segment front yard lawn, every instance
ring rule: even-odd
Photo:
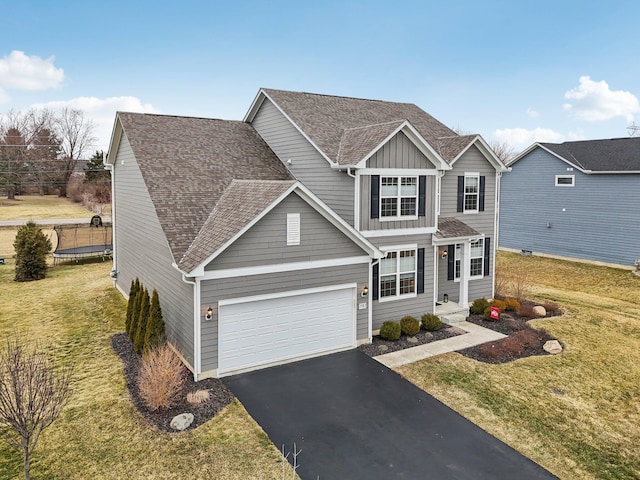
[[[527,257],[499,252],[498,263],[501,268],[524,269],[530,273],[534,299],[557,301],[563,309],[564,315],[530,321],[534,327],[543,328],[563,343],[564,350],[560,355],[535,356],[501,364],[482,363],[457,353],[443,355],[398,368],[400,374],[563,479],[640,479],[640,311],[640,278],[628,271],[535,257]]]

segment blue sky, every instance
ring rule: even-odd
[[[96,122],[97,148],[106,148],[116,110],[140,111],[241,120],[261,87],[415,103],[450,127],[481,134],[488,141],[507,142],[518,151],[537,141],[562,141],[628,136],[627,125],[640,122],[639,2],[621,1],[382,1],[191,1],[13,1],[4,6],[0,45],[0,113],[37,106],[82,108]]]

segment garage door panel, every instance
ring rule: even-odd
[[[239,300],[229,304],[220,306],[219,319],[219,373],[252,368],[262,365],[303,357],[355,346],[355,287],[342,288],[319,292],[292,294],[276,298],[244,301]]]

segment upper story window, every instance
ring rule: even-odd
[[[486,177],[482,176],[478,173],[471,173],[465,172],[464,176],[458,176],[457,207],[457,212],[466,213],[476,213],[485,211],[485,193]]]
[[[380,260],[379,268],[380,284],[379,289],[380,295],[380,299],[389,299],[409,295],[416,295],[417,249],[411,249],[409,250],[388,251],[385,258]]]
[[[381,218],[389,220],[394,219],[398,219],[417,218],[418,194],[418,177],[393,177],[381,177],[380,198],[380,208]]]
[[[555,178],[555,186],[559,186],[572,187],[575,185],[575,175],[556,175]]]

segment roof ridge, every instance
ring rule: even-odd
[[[335,95],[319,93],[308,92],[300,91],[286,90],[266,88],[262,88],[262,90],[267,91],[271,91],[289,93],[309,95],[321,97],[340,98],[344,99],[355,100],[388,104],[412,105],[418,107],[414,103],[406,102],[398,102],[385,100],[373,99],[341,95]]]
[[[348,131],[371,128],[372,127],[386,125],[390,125],[396,123],[402,123],[406,122],[411,123],[410,120],[405,118],[406,119],[401,119],[384,122],[376,123],[369,124],[356,127],[352,127],[343,129],[343,136]]]
[[[210,117],[190,116],[170,114],[155,113],[141,112],[121,111],[117,111],[116,115],[124,114],[126,115],[130,115],[145,116],[149,117],[151,116],[168,118],[185,119],[201,120],[222,122],[235,123],[243,123],[241,124],[247,123],[241,120],[235,120],[216,118]]]

